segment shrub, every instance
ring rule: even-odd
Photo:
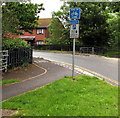
[[[4,39],[2,43],[2,46],[3,50],[14,49],[16,49],[25,47],[28,48],[26,47],[30,47],[30,43],[29,45],[26,41],[19,39],[14,40],[16,39]]]

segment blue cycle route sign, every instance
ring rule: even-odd
[[[80,19],[80,8],[70,8],[70,19]]]

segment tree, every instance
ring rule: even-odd
[[[19,21],[14,13],[8,9],[4,8],[2,10],[2,33],[3,35],[9,32],[15,33],[18,29]]]
[[[109,14],[109,18],[107,20],[108,26],[108,30],[107,30],[109,33],[110,38],[109,36],[109,42],[108,42],[110,47],[115,48],[116,48],[120,47],[120,38],[119,40],[120,36],[119,38],[120,34],[119,29],[120,17],[120,13],[116,12],[116,13]]]
[[[108,13],[109,15],[107,19],[107,21],[108,25],[107,30],[109,34],[109,38],[108,43],[111,48],[119,48],[120,44],[120,34],[119,30],[120,18],[120,12],[119,14],[120,8],[120,2],[109,2],[107,6]]]
[[[109,13],[115,13],[120,11],[120,2],[111,2],[113,1],[107,3],[107,9]]]
[[[3,17],[2,21],[3,21],[2,25],[3,29],[3,34],[10,32],[15,33],[21,33],[17,31],[21,29],[25,31],[31,32],[31,29],[33,29],[38,25],[37,21],[39,17],[36,15],[42,10],[44,10],[43,5],[44,4],[36,4],[28,3],[24,2],[26,3],[12,2],[8,2],[3,5],[2,6],[2,11]]]
[[[65,28],[64,27],[60,20],[57,18],[53,18],[49,26],[49,29],[52,40],[49,39],[48,43],[57,44],[65,44],[65,40],[63,38],[63,32]]]
[[[53,16],[58,18],[63,22],[64,26],[68,32],[66,33],[69,33],[70,25],[69,20],[69,8],[73,8],[76,7],[81,8],[81,19],[79,20],[80,30],[80,34],[79,41],[85,45],[92,46],[103,46],[107,45],[108,33],[107,35],[106,29],[107,25],[106,20],[108,16],[106,8],[107,7],[107,3],[81,3],[72,2],[64,4],[58,12],[54,12],[53,15]],[[69,41],[71,41],[70,39]]]
[[[62,7],[61,5],[61,9],[59,11],[55,12],[53,12],[53,18],[58,18],[62,23],[64,27],[64,29],[62,29],[62,31],[61,35],[62,39],[64,42],[64,44],[71,45],[72,45],[72,40],[70,40],[69,36],[70,38],[70,29],[69,16],[69,5],[68,7],[65,3]]]

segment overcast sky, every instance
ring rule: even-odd
[[[40,18],[51,18],[52,16],[51,12],[56,11],[57,11],[61,8],[59,7],[63,5],[63,2],[59,0],[31,0],[32,3],[39,3],[37,4],[43,3],[44,5],[42,6],[46,9],[43,11],[41,11],[40,16]]]

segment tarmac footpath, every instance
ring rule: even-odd
[[[22,69],[17,72],[18,71],[9,72],[8,75],[4,75],[3,78],[3,79],[7,79],[12,78],[21,79],[22,81],[17,83],[11,84],[6,85],[2,86],[2,101],[6,100],[10,98],[21,94],[35,89],[43,86],[47,84],[60,79],[65,77],[66,76],[70,76],[72,75],[72,71],[69,69],[53,63],[50,61],[42,59],[34,59],[34,63],[32,64],[35,66],[27,68],[26,70]],[[76,74],[75,72],[75,76],[80,74]]]

